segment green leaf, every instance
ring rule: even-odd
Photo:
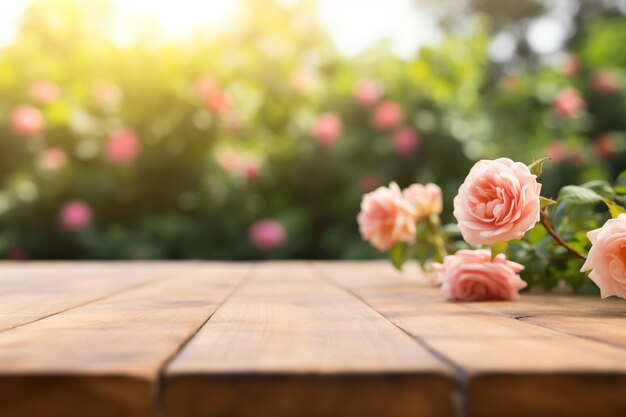
[[[607,199],[603,199],[603,201],[607,206],[611,215],[612,218],[616,218],[621,214],[622,214],[626,213],[626,209],[613,201]]]
[[[542,172],[543,163],[546,161],[552,159],[548,157],[544,157],[531,163],[528,167],[531,173],[537,176],[537,177],[541,176]]]
[[[405,248],[403,243],[398,243],[389,248],[388,255],[390,260],[392,264],[397,270],[401,271],[403,264],[405,260]]]
[[[585,188],[590,189],[603,197],[611,198],[615,196],[615,191],[613,187],[607,182],[602,180],[596,180],[594,181],[590,181],[580,185],[580,186]]]
[[[549,198],[548,197],[540,196],[540,208],[543,209],[557,203],[556,201]]]
[[[594,191],[590,189],[579,186],[569,185],[562,188],[559,194],[558,199],[572,204],[582,205],[589,204],[595,204],[601,202],[603,199],[603,197]]]
[[[508,242],[504,241],[500,242],[498,242],[495,244],[491,246],[491,256],[492,260],[496,258],[497,256],[498,255],[505,252],[508,246]]]
[[[626,170],[620,173],[616,180],[614,185],[615,191],[619,194],[626,194]]]

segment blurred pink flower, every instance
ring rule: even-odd
[[[579,72],[581,65],[579,58],[575,55],[570,53],[566,55],[563,59],[560,64],[559,71],[562,75],[571,76],[575,75]]]
[[[242,156],[237,152],[231,149],[226,149],[218,154],[217,159],[218,164],[224,171],[229,172],[233,172],[237,171],[241,168],[242,164]]]
[[[63,228],[70,230],[78,230],[82,229],[90,223],[91,219],[91,210],[87,204],[80,200],[71,200],[62,207],[59,214],[59,221]]]
[[[116,106],[120,102],[122,97],[122,93],[120,89],[116,85],[108,83],[103,82],[96,85],[91,92],[93,100],[98,107],[105,108],[110,108]]]
[[[375,189],[380,185],[380,181],[376,175],[372,173],[365,173],[360,177],[359,185],[361,192],[366,193],[371,191]]]
[[[594,72],[592,76],[592,83],[593,87],[596,92],[604,94],[608,94],[613,93],[619,90],[619,80],[615,72],[611,70],[607,69],[601,69]]]
[[[227,94],[219,85],[216,79],[208,75],[201,75],[196,81],[196,93],[204,103],[209,110],[214,113],[220,115],[226,114],[230,110],[231,106],[230,98]]]
[[[29,253],[23,248],[19,247],[15,247],[8,250],[6,255],[6,259],[14,261],[21,261],[28,260],[30,257]]]
[[[372,120],[375,127],[380,130],[391,130],[399,125],[404,117],[404,113],[402,108],[398,103],[388,100],[381,103],[374,109],[373,118]]]
[[[615,152],[615,144],[609,135],[601,135],[596,137],[593,143],[593,147],[596,154],[602,158],[606,159],[611,157]]]
[[[48,104],[53,102],[57,100],[60,95],[60,91],[58,85],[52,82],[48,81],[38,81],[31,86],[30,91],[30,95],[32,99],[41,104]]]
[[[105,156],[112,162],[118,164],[127,164],[133,161],[137,156],[140,150],[140,143],[138,138],[132,130],[128,129],[124,129],[113,134],[107,141],[105,148]]]
[[[365,107],[370,107],[374,105],[380,98],[382,93],[382,89],[378,83],[374,81],[366,80],[362,80],[357,83],[354,93],[356,99],[360,106]]]
[[[265,251],[276,249],[282,245],[286,238],[286,233],[282,224],[274,219],[263,219],[253,224],[249,230],[249,238],[251,243],[258,248]]]
[[[420,137],[418,133],[414,128],[410,127],[405,127],[395,131],[393,135],[393,147],[395,152],[399,155],[408,155],[413,154],[416,150],[420,142]]]
[[[318,116],[312,127],[312,134],[321,146],[327,149],[333,148],[337,140],[341,136],[343,128],[342,121],[335,113],[326,112]]]
[[[243,169],[243,172],[245,176],[248,180],[253,180],[259,177],[261,170],[261,166],[259,162],[255,160],[251,159],[250,159],[245,162]]]
[[[19,135],[26,135],[24,136],[39,134],[45,127],[45,121],[39,109],[29,106],[22,105],[13,109],[10,120],[12,130]]]
[[[292,87],[296,92],[303,93],[310,91],[313,85],[313,78],[310,72],[302,69],[298,69],[292,73],[290,79],[290,83]]]
[[[578,90],[571,88],[567,88],[560,91],[556,96],[553,102],[553,112],[560,117],[576,117],[581,115],[585,108],[585,102]]]
[[[56,147],[52,147],[45,150],[42,155],[40,161],[41,167],[47,170],[57,170],[63,167],[67,161],[67,157],[65,152],[60,148]]]
[[[564,142],[559,140],[554,140],[550,142],[546,151],[547,155],[552,161],[557,162],[561,161],[566,158],[568,154],[568,150]]]

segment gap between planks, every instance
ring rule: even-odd
[[[372,263],[366,269],[363,263],[318,263],[338,284],[353,291],[373,308],[413,336],[421,338],[432,348],[461,368],[468,377],[461,386],[467,398],[467,413],[471,416],[547,416],[560,415],[583,416],[593,414],[597,416],[614,416],[626,406],[626,398],[622,395],[626,387],[626,351],[618,348],[521,321],[509,316],[472,307],[473,303],[450,304],[442,302],[437,289],[419,286],[416,279],[399,278],[387,265]],[[490,306],[528,308],[512,302],[484,304]],[[592,309],[601,309],[602,304],[597,300],[586,305]],[[595,395],[600,404],[584,402],[591,395]],[[623,311],[619,305],[613,308],[618,312]]]

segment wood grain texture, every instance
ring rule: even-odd
[[[440,296],[434,296],[435,289],[422,286],[415,279],[394,275],[389,267],[372,265],[367,270],[357,263],[323,263],[318,266],[338,283],[353,292],[394,323],[441,354],[462,371],[463,390],[466,395],[466,409],[469,416],[609,416],[622,415],[615,412],[626,408],[626,350],[538,326],[485,309],[485,303],[442,303]],[[517,302],[491,303],[504,309]],[[382,274],[379,268],[388,268],[388,272]],[[602,309],[599,299],[596,308]]]
[[[155,383],[160,369],[211,315],[219,304],[227,297],[249,269],[247,265],[205,264],[178,264],[165,276],[151,280],[145,285],[119,293],[38,321],[0,333],[0,403],[3,417],[107,417],[112,416],[145,417],[153,414],[155,410],[154,397]]]
[[[252,416],[450,416],[451,379],[448,368],[404,333],[353,296],[322,279],[319,273],[303,262],[261,265],[244,284],[212,317],[194,338],[168,366],[163,377],[164,414],[169,417]]]
[[[156,279],[167,276],[172,272],[172,265],[165,264],[127,263],[65,263],[27,264],[22,268],[10,267],[6,265],[0,265],[0,286],[5,292],[0,291],[0,332],[44,318],[143,284]]]

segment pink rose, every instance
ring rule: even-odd
[[[557,140],[553,140],[548,146],[546,151],[547,155],[552,161],[557,162],[561,161],[568,156],[568,151],[567,147],[563,141]]]
[[[233,172],[237,171],[241,168],[243,159],[241,155],[237,152],[231,149],[227,149],[218,154],[217,160],[218,164],[225,172]]]
[[[122,92],[119,87],[113,84],[105,83],[98,83],[93,89],[91,94],[94,102],[98,106],[102,108],[108,109],[116,107],[120,103],[122,99]]]
[[[140,144],[139,140],[133,131],[128,129],[123,130],[118,132],[111,136],[108,140],[105,147],[105,155],[111,162],[122,165],[132,162],[138,155],[140,148]]]
[[[329,149],[333,148],[337,140],[342,135],[343,126],[342,121],[336,114],[327,112],[320,115],[318,117],[314,122],[311,132],[314,137],[322,147]]]
[[[539,197],[541,186],[527,166],[519,162],[514,162],[507,158],[500,158],[495,160],[481,160],[473,166],[454,200],[454,215],[457,220],[464,239],[469,243],[475,245],[485,244],[490,245],[498,242],[519,239],[539,221],[540,207]]]
[[[585,102],[578,90],[571,88],[566,88],[558,93],[553,102],[552,107],[554,114],[560,117],[576,117],[581,115],[585,108]]]
[[[416,230],[415,219],[417,210],[406,201],[398,184],[393,182],[387,187],[380,187],[373,191],[364,195],[361,204],[361,210],[357,218],[362,238],[369,241],[373,246],[382,251],[389,249],[393,245],[400,242],[414,242]]]
[[[379,84],[373,81],[364,80],[358,82],[355,89],[354,94],[357,101],[360,106],[367,108],[372,106],[381,98],[382,90]]]
[[[374,111],[372,120],[375,127],[379,130],[391,130],[399,125],[404,117],[404,113],[402,107],[397,103],[393,101],[387,100],[377,106]]]
[[[414,184],[403,190],[404,198],[416,209],[416,220],[418,220],[429,217],[432,215],[439,215],[442,211],[443,204],[442,201],[442,192],[440,187],[432,183],[424,184]]]
[[[60,95],[60,91],[58,85],[52,82],[48,81],[38,81],[31,86],[30,91],[30,95],[32,99],[39,103],[44,104],[48,104],[53,102],[57,100]]]
[[[56,147],[52,147],[45,150],[41,157],[40,163],[42,168],[48,170],[52,171],[57,170],[63,167],[67,161],[67,157],[64,151],[60,148]]]
[[[59,214],[59,219],[60,223],[65,229],[72,230],[80,230],[87,226],[91,220],[91,210],[87,204],[80,200],[71,200],[62,207]]]
[[[291,74],[290,81],[291,86],[296,92],[301,93],[309,92],[312,88],[314,83],[313,77],[310,72],[302,69],[298,69]]]
[[[251,159],[245,161],[243,168],[243,173],[248,180],[254,180],[258,178],[260,174],[261,170],[261,164],[257,160]]]
[[[26,136],[40,133],[45,128],[45,122],[41,113],[37,108],[29,106],[18,106],[12,111],[10,121],[12,130],[17,134]]]
[[[592,244],[586,261],[581,269],[582,272],[591,271],[589,277],[600,289],[602,299],[613,295],[626,299],[626,214],[620,214],[617,218],[608,220],[601,228],[590,231],[587,235]]]
[[[592,78],[592,84],[595,91],[599,93],[608,94],[613,93],[619,90],[619,80],[615,72],[611,70],[607,69],[601,69],[593,73]]]
[[[442,283],[442,291],[446,300],[453,301],[511,300],[519,297],[518,291],[526,287],[526,283],[517,275],[525,268],[520,264],[507,260],[504,254],[499,254],[495,259],[491,260],[491,254],[489,250],[460,250],[456,254],[445,257],[443,263],[435,266],[439,281]]]
[[[210,111],[219,115],[225,114],[230,110],[231,106],[230,98],[225,91],[221,89],[216,79],[207,75],[202,75],[196,81],[196,93],[201,99]]]
[[[572,54],[567,54],[562,61],[560,65],[559,72],[564,75],[569,76],[573,76],[579,72],[581,66],[580,61],[576,55]]]
[[[397,154],[406,156],[414,153],[418,146],[420,141],[420,138],[416,130],[410,127],[406,127],[398,130],[393,134],[393,148]]]
[[[252,244],[262,250],[271,250],[276,249],[284,243],[286,236],[285,230],[282,224],[275,220],[271,219],[265,219],[259,221],[252,225],[249,231],[249,238]]]
[[[614,142],[609,135],[601,135],[596,137],[593,143],[593,147],[595,152],[599,156],[606,159],[611,157],[615,153],[616,147]]]

